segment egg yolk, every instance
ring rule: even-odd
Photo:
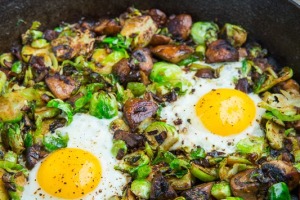
[[[51,195],[57,197],[67,199],[79,198],[90,192],[94,190],[99,183],[101,178],[101,166],[99,160],[95,156],[88,152],[80,149],[72,148],[65,148],[56,151],[52,153],[42,162],[37,175],[37,180],[42,189]]]
[[[222,136],[226,136],[240,133],[248,127],[251,123],[255,117],[256,109],[255,105],[251,98],[246,94],[240,91],[232,89],[217,89],[211,91],[203,96],[197,103],[195,107],[197,115],[207,129],[214,133]]]

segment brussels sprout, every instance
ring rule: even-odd
[[[127,85],[127,89],[128,89],[132,92],[134,96],[138,97],[144,94],[146,90],[146,86],[142,83],[138,82],[129,82]]]
[[[117,92],[116,97],[118,102],[120,102],[124,104],[127,100],[134,97],[134,96],[131,90],[126,89],[125,91],[123,87],[124,86],[121,86],[118,82],[116,85]]]
[[[216,183],[212,186],[211,192],[212,196],[213,196],[217,199],[224,199],[231,196],[231,192],[229,183],[225,181],[220,181],[222,182]]]
[[[22,71],[22,67],[23,69],[21,61],[17,61],[15,62],[14,62],[11,68],[11,71],[17,74],[20,74]]]
[[[270,146],[274,149],[278,150],[282,149],[284,144],[283,145],[284,135],[284,128],[270,121],[269,120],[266,124],[266,138],[268,139]]]
[[[210,169],[204,168],[200,166],[195,164],[196,163],[192,163],[191,166],[190,171],[194,177],[195,177],[204,182],[208,182],[213,181],[219,178],[218,177],[216,170],[214,168]]]
[[[94,93],[91,100],[89,109],[89,113],[94,116],[101,119],[103,118],[108,119],[110,119],[118,115],[118,105],[115,97],[113,94],[104,92],[105,91],[102,91],[98,93]]]
[[[168,181],[171,186],[174,190],[178,190],[177,191],[190,189],[192,186],[193,179],[191,174],[189,171],[188,173],[183,176],[184,177],[179,178],[173,177],[174,178],[169,178]]]
[[[24,83],[23,81],[24,86],[29,87],[34,85],[34,83],[32,69],[29,65],[26,71],[25,70]]]
[[[170,90],[173,89],[178,89],[180,93],[185,93],[190,85],[189,81],[183,78],[183,73],[180,67],[174,64],[172,64],[165,62],[158,62],[153,65],[153,68],[150,75],[150,80],[160,85],[164,86]]]
[[[191,160],[195,160],[201,158],[205,158],[206,156],[205,150],[202,148],[195,148],[197,149],[193,149],[190,153]]]
[[[32,47],[34,48],[38,48],[39,49],[47,47],[49,44],[47,41],[48,40],[42,39],[36,39],[38,40],[34,40],[31,44]]]
[[[226,158],[222,160],[219,164],[219,176],[221,180],[224,180],[229,181],[231,177],[232,177],[238,173],[238,172],[243,171],[247,169],[253,168],[253,166],[251,165],[246,165],[252,163],[243,158],[234,157],[230,156],[232,158]],[[227,166],[227,165],[231,165],[232,166]]]
[[[204,60],[205,57],[206,47],[204,44],[200,44],[196,46],[195,51],[196,55],[199,56],[199,60],[202,60],[200,61]]]
[[[129,126],[127,125],[123,119],[119,118],[118,118],[114,120],[110,123],[110,125],[109,126],[112,133],[116,132],[117,130],[121,130],[129,132],[130,130]]]
[[[0,97],[5,88],[6,80],[7,82],[7,77],[5,73],[1,71],[0,72]]]
[[[145,152],[148,157],[152,160],[154,156],[154,153],[151,147],[148,142],[145,142]]]
[[[13,174],[5,173],[2,178],[3,182],[10,185],[11,186],[7,188],[10,199],[15,200],[20,200],[22,195],[22,193],[24,189],[24,187],[23,186],[27,183],[25,175],[21,173],[17,173]]]
[[[193,40],[196,44],[205,45],[210,43],[218,39],[218,35],[219,29],[218,25],[212,22],[197,22],[193,24],[191,30],[191,35]]]
[[[251,43],[253,44],[246,45],[246,48],[248,53],[248,57],[251,59],[257,58],[259,57],[261,58],[265,56],[266,54],[267,56],[267,51],[266,49],[262,49],[262,48],[259,44],[255,43]]]
[[[111,150],[113,156],[116,157],[118,156],[116,155],[118,155],[121,150],[125,156],[127,152],[127,147],[125,142],[122,140],[113,140],[113,146]]]
[[[226,199],[224,200],[243,200],[243,198],[237,197],[226,197]]]
[[[69,139],[68,135],[69,134],[65,133],[58,132],[54,134],[49,134],[44,136],[43,143],[44,146],[47,151],[51,152],[60,148],[62,148],[67,147],[67,146]]]
[[[140,167],[139,167],[137,171],[136,179],[143,179],[147,178],[152,171],[151,167],[149,165],[145,165]]]
[[[10,53],[3,53],[2,55],[1,53],[0,60],[0,64],[1,66],[10,68],[11,64],[12,64],[14,59],[12,54]]]
[[[4,157],[4,161],[8,161],[13,163],[17,163],[18,159],[18,158],[16,153],[12,151],[9,151],[5,153]]]
[[[240,26],[227,23],[226,23],[221,31],[226,33],[227,39],[233,46],[238,47],[242,46],[245,42],[247,39],[247,34],[246,30],[245,30],[241,27]]]
[[[115,195],[113,196],[108,198],[108,200],[123,200],[121,198]]]
[[[0,183],[0,199],[3,200],[9,200],[9,196],[7,190],[6,191],[4,183],[2,179],[2,178],[5,172],[5,170],[1,169],[0,169],[0,178],[1,176]]]
[[[148,180],[144,179],[140,179],[138,180],[134,180],[131,184],[131,190],[137,197],[145,199],[149,199],[151,187],[151,183]]]
[[[144,132],[145,135],[152,149],[155,149],[159,148],[166,151],[168,150],[178,141],[179,137],[177,131],[175,127],[167,124],[164,122],[155,122],[148,126]]]
[[[0,160],[0,168],[6,170],[7,172],[14,173],[22,172],[24,175],[28,176],[29,172],[25,167],[20,164],[19,164],[12,162],[8,161]]]
[[[119,165],[115,166],[115,169],[131,173],[135,173],[140,167],[148,164],[150,160],[149,158],[143,151],[139,150],[137,151],[136,151],[123,157],[122,161]]]
[[[120,34],[119,34],[115,37],[108,37],[104,38],[101,42],[105,44],[108,44],[109,48],[116,49],[129,49],[130,45],[132,41],[132,38],[126,38]]]
[[[131,44],[133,48],[146,47],[144,46],[148,45],[151,40],[152,36],[156,33],[157,29],[157,26],[150,16],[146,15],[142,16],[139,16],[130,18],[126,20],[124,25],[120,33],[121,35],[127,37],[125,38],[129,38],[133,36],[135,36],[132,41]]]
[[[186,200],[186,198],[182,197],[178,197],[173,200]]]
[[[266,146],[265,141],[263,137],[259,137],[251,136],[252,137],[248,137],[239,141],[236,146],[237,150],[237,152],[239,152],[243,154],[249,154],[254,153],[261,154],[264,152],[265,144]]]
[[[70,104],[66,103],[60,99],[54,99],[50,100],[47,104],[47,107],[57,108],[61,110],[66,114],[66,118],[69,125],[72,122],[73,118],[73,110]]]
[[[291,196],[290,195],[288,186],[283,182],[278,182],[280,183],[273,184],[268,190],[268,200],[291,200]]]
[[[19,124],[6,124],[7,126],[6,128],[7,132],[6,132],[8,140],[9,145],[14,152],[19,155],[20,154],[22,153],[25,148],[24,147],[24,142],[22,137],[20,128]],[[4,134],[6,133],[1,133]]]

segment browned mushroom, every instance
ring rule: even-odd
[[[250,169],[239,173],[235,175],[231,178],[230,183],[231,189],[234,196],[240,197],[244,199],[251,200],[255,200],[259,199],[258,194],[259,194],[260,184],[254,177],[256,176],[253,176],[257,173],[257,169]]]
[[[272,161],[266,162],[262,164],[261,168],[263,172],[266,177],[270,178],[270,181],[274,183],[281,182],[285,182],[289,188],[291,190],[297,187],[300,180],[300,176],[298,172],[295,167],[294,168],[291,164],[284,161],[279,160],[276,160]]]
[[[37,163],[39,160],[46,156],[46,152],[45,152],[41,150],[41,146],[36,144],[32,146],[27,148],[26,151],[26,166],[28,169],[32,169]]]
[[[163,45],[169,44],[171,42],[171,38],[167,36],[158,34],[154,34],[150,42],[151,47],[152,46]]]
[[[176,198],[177,196],[177,195],[175,191],[170,185],[164,177],[159,173],[153,177],[151,184],[150,196],[150,200],[172,200]]]
[[[191,55],[194,51],[193,48],[190,47],[186,45],[158,45],[160,46],[153,47],[151,50],[152,53],[158,57],[166,61],[174,63],[177,63],[184,59],[185,59]]]
[[[197,71],[195,75],[197,77],[201,78],[205,78],[209,79],[216,78],[214,74],[214,70],[210,68],[204,68],[197,70]]]
[[[126,82],[126,79],[129,74],[131,70],[130,68],[128,59],[124,58],[123,59],[116,63],[112,68],[112,73],[116,75],[119,79],[120,83],[122,83],[122,84]]]
[[[219,39],[221,40],[217,40],[209,44],[205,56],[206,54],[206,61],[207,63],[226,62],[238,61],[239,58],[239,54],[236,48],[235,48],[226,41]]]
[[[122,130],[117,130],[114,134],[114,139],[119,140],[123,140],[126,144],[129,149],[132,149],[137,148],[143,146],[144,141],[144,137],[142,135],[134,133],[130,133]]]
[[[278,85],[282,90],[289,91],[295,93],[300,93],[300,89],[299,85],[295,80],[291,79],[288,80],[280,83]]]
[[[156,24],[160,27],[160,26],[164,25],[167,21],[167,17],[165,13],[158,9],[150,9],[148,13]]]
[[[211,198],[211,189],[214,183],[215,182],[211,182],[207,183],[204,183],[196,186],[192,188],[181,193],[182,196],[185,197],[186,200],[200,200],[198,199],[205,200],[210,200]]]
[[[51,41],[55,39],[59,36],[59,33],[53,30],[46,30],[44,33],[43,38],[44,36],[44,39],[48,40],[46,41]]]
[[[235,89],[239,90],[245,93],[249,93],[250,91],[250,86],[248,81],[247,78],[241,78],[241,80],[240,78],[236,84]]]
[[[54,95],[56,97],[63,100],[70,98],[70,97],[72,93],[76,87],[76,83],[72,78],[64,76],[58,75],[60,74],[56,74],[54,75],[50,75],[44,79],[47,85],[50,90]]]
[[[180,14],[170,19],[167,24],[168,30],[176,39],[185,40],[189,37],[192,24],[192,18],[190,15],[186,14]]]
[[[147,74],[149,74],[151,72],[153,65],[153,63],[151,55],[149,49],[144,48],[136,50],[132,54],[132,60],[139,68],[141,70]]]
[[[134,98],[126,101],[123,108],[124,116],[127,121],[129,125],[132,130],[135,130],[139,124],[140,123],[147,118],[153,116],[156,112],[158,108],[157,104],[153,102],[138,98]]]
[[[117,34],[121,31],[122,27],[115,19],[103,19],[101,20],[95,24],[93,28],[92,28],[95,33],[99,35],[113,35]]]

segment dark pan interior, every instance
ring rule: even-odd
[[[268,49],[271,54],[278,61],[280,65],[287,65],[292,67],[295,72],[297,81],[300,82],[300,7],[288,0],[245,0],[241,1],[231,0],[182,0],[178,1],[174,0],[79,0],[46,0],[42,1],[38,0],[2,0],[0,7],[1,28],[0,35],[0,52],[8,51],[13,42],[19,39],[20,34],[26,30],[34,20],[38,20],[45,26],[52,28],[59,24],[61,21],[70,22],[78,21],[81,17],[92,18],[98,18],[105,15],[115,16],[124,11],[127,7],[132,6],[141,9],[158,8],[164,11],[168,14],[189,13],[192,15],[194,21],[201,20],[213,20],[221,24],[228,22],[241,25],[249,32],[251,36]]]

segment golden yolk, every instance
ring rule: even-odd
[[[246,129],[251,123],[255,117],[256,109],[255,105],[251,98],[246,94],[240,91],[232,89],[216,89],[218,90],[213,90],[206,94],[197,102],[196,107],[196,113],[199,118],[207,129],[214,133],[222,136],[226,136],[239,133]]]
[[[99,160],[95,156],[88,152],[80,149],[72,148],[64,148],[56,151],[50,154],[42,163],[38,171],[37,180],[42,189],[51,195],[61,198],[68,199],[79,198],[90,192],[96,188],[100,181],[101,177],[101,166]]]

